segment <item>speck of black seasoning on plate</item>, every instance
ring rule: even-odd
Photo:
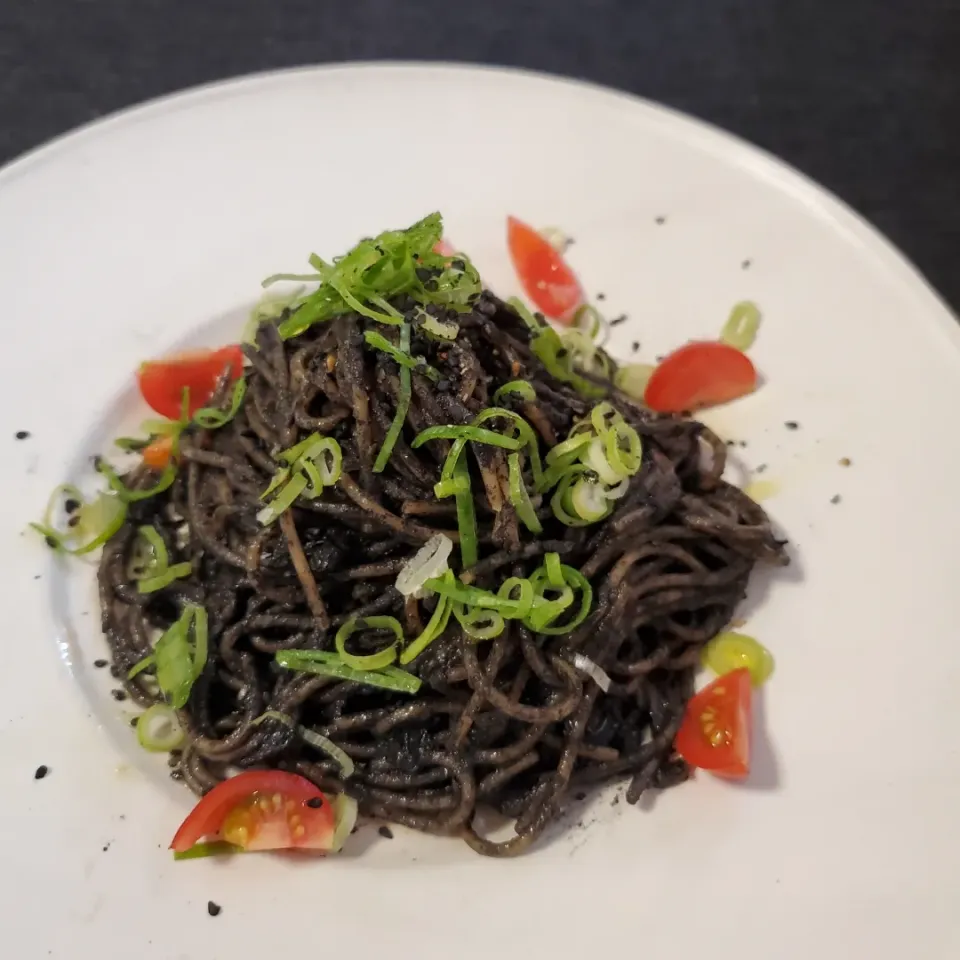
[[[67,514],[71,514],[78,510],[81,505],[80,501],[74,498],[67,498],[64,503],[64,509]]]
[[[379,827],[378,832],[380,836],[386,839],[393,839],[394,835],[390,828],[384,824],[383,826]]]
[[[626,322],[628,319],[628,314],[622,314],[609,321],[609,326],[614,327]]]
[[[110,842],[107,842],[102,848],[102,852],[107,852],[110,848]]]
[[[840,494],[836,494],[830,499],[830,503],[835,505],[840,503],[842,498]]]
[[[596,300],[600,301],[604,301],[606,299],[606,295],[602,292],[598,292],[596,295]]]
[[[641,345],[639,341],[634,341],[631,346],[632,352],[637,353],[640,349]]]
[[[125,691],[121,689],[111,689],[111,695],[115,701],[119,702],[123,702],[127,699],[127,695]]]
[[[852,460],[848,457],[844,457],[839,460],[839,465],[843,467],[850,467],[852,464]]]
[[[108,666],[108,660],[100,658],[93,661],[93,667],[100,669],[104,668]]]
[[[207,904],[207,911],[210,917],[216,917],[222,912],[222,907],[218,904],[211,900]]]
[[[800,424],[796,421],[786,421],[783,425],[789,430],[795,430],[799,429]]]
[[[752,264],[752,260],[748,258],[743,260],[741,264],[741,269],[746,270],[750,269]]]
[[[20,430],[15,433],[15,438],[18,440],[22,440],[29,439],[30,435],[29,431],[24,430]]]
[[[762,463],[756,467],[755,472],[756,474],[760,474],[766,471],[767,467],[767,463]]]
[[[667,219],[666,216],[660,215],[655,218],[655,223],[658,225],[664,225]]]
[[[34,775],[34,779],[40,780],[46,777],[50,771],[48,765],[41,765],[36,768]]]

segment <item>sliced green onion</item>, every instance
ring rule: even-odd
[[[528,422],[515,412],[501,407],[489,407],[481,411],[474,419],[473,424],[478,427],[489,420],[493,419],[502,418],[512,423],[521,444],[527,448],[533,480],[535,484],[540,482],[542,475],[542,468],[537,437],[535,432]]]
[[[184,851],[174,852],[173,857],[175,861],[189,860],[214,856],[230,854],[245,853],[244,848],[224,841],[200,842]]]
[[[275,473],[268,486],[259,497],[260,500],[264,500],[272,493],[289,479],[290,475],[290,467],[283,467]]]
[[[400,386],[397,405],[394,417],[374,464],[373,473],[381,473],[386,466],[397,440],[401,434],[407,415],[411,399],[411,374],[408,367],[401,365],[399,377]],[[410,349],[411,330],[409,323],[403,323],[400,329],[400,349],[404,354],[408,354]]]
[[[537,328],[537,334],[531,339],[530,347],[550,374],[559,381],[568,383],[582,395],[589,398],[601,396],[605,394],[605,389],[573,371],[567,348],[558,333],[549,325],[542,325]]]
[[[140,673],[148,669],[155,667],[156,661],[154,655],[150,654],[139,661],[128,671],[127,679],[132,680]]]
[[[337,678],[376,687],[412,694],[419,690],[421,683],[420,679],[412,674],[392,666],[379,671],[357,670],[346,665],[335,654],[315,651],[282,650],[275,655],[276,662],[281,666],[292,670]]]
[[[170,626],[158,640],[153,651],[158,685],[172,706],[179,709],[185,706],[195,681],[203,671],[207,658],[208,631],[206,610],[199,606],[190,604],[185,607],[181,617]],[[191,628],[194,636],[191,644]]]
[[[743,301],[734,305],[729,317],[722,330],[720,337],[721,341],[741,351],[746,351],[754,344],[761,320],[761,314],[756,304],[751,301]]]
[[[584,465],[594,472],[605,483],[613,485],[620,482],[626,475],[626,471],[619,470],[610,462],[605,447],[604,438],[594,436],[581,459]]]
[[[567,352],[566,359],[571,366],[587,372],[609,378],[612,366],[610,359],[605,352],[601,350],[593,340],[593,335],[588,333],[581,329],[571,329],[562,335],[561,339],[564,347]]]
[[[633,476],[638,470],[642,461],[642,446],[639,434],[635,429],[624,421],[620,420],[614,423],[606,433],[604,440],[607,461],[622,476]]]
[[[187,562],[169,565],[169,558],[166,546],[160,535],[152,525],[138,527],[138,538],[134,559],[131,565],[131,576],[137,583],[139,592],[143,594],[154,592],[164,588],[179,578],[190,576],[192,572],[192,565]],[[147,551],[138,548],[141,541],[145,542]]]
[[[536,393],[531,384],[526,381],[520,380],[515,380],[506,383],[496,390],[493,400],[495,405],[500,405],[505,397],[512,396],[517,396],[526,402],[535,402],[537,398]]]
[[[508,600],[515,606],[510,617],[522,620],[529,613],[535,598],[534,587],[528,578],[511,577],[502,583],[497,593],[498,597]]]
[[[93,501],[87,502],[77,487],[70,485],[61,485],[54,490],[40,523],[29,523],[30,527],[42,535],[53,549],[77,556],[87,554],[107,542],[123,525],[127,512],[127,503],[117,496],[109,493],[100,493]],[[72,526],[68,524],[65,530],[59,530],[54,527],[52,517],[61,494],[81,504],[71,516]]]
[[[178,747],[184,740],[185,734],[174,710],[166,704],[153,704],[138,718],[136,728],[138,741],[143,748],[152,752],[168,752]]]
[[[495,610],[512,619],[522,615],[523,598],[515,600],[508,596],[502,596],[478,587],[463,584],[454,578],[439,578],[426,581],[425,587],[441,596],[446,597],[468,608],[477,608]]]
[[[303,474],[299,474],[291,479],[271,503],[257,513],[257,520],[265,526],[273,522],[292,505],[299,495],[304,492],[308,484],[308,478]]]
[[[382,335],[374,331],[365,331],[364,336],[365,341],[371,346],[389,355],[403,368],[420,373],[435,381],[440,379],[439,371],[429,365],[423,357],[413,357],[395,346]]]
[[[419,433],[410,446],[415,449],[430,441],[439,439],[448,440],[463,439],[511,450],[518,450],[522,445],[519,439],[504,436],[494,431],[471,425],[438,425],[427,428]]]
[[[430,538],[401,570],[395,583],[395,588],[405,597],[418,596],[427,580],[441,576],[449,567],[449,560],[453,547],[453,541],[442,533]]]
[[[545,571],[548,584],[555,589],[561,589],[565,582],[561,564],[559,554],[555,552],[549,552],[544,555],[544,562],[543,566]]]
[[[597,522],[606,516],[610,508],[609,502],[602,495],[602,490],[598,491],[602,497],[604,510],[601,514],[597,512],[595,499],[585,484],[581,486],[582,481],[591,482],[583,475],[591,472],[585,466],[575,465],[568,468],[561,478],[551,499],[551,507],[556,517],[567,526],[578,527]],[[577,483],[577,494],[575,502],[572,486]],[[580,513],[581,508],[585,513]]]
[[[542,533],[542,525],[534,509],[524,482],[520,463],[519,454],[514,452],[508,455],[509,483],[509,498],[519,518],[531,533],[537,534]]]
[[[204,429],[219,429],[232,420],[239,411],[244,399],[247,385],[245,377],[239,377],[234,385],[229,406],[226,411],[213,407],[203,407],[196,411],[192,421]]]
[[[410,663],[446,630],[452,610],[452,602],[446,597],[440,596],[431,618],[420,635],[410,642],[399,656],[399,663],[404,664]],[[452,580],[453,576],[452,571],[448,571],[443,575]]]
[[[619,367],[614,378],[615,385],[630,397],[642,401],[650,378],[655,370],[655,366],[650,364],[634,363]]]
[[[142,595],[158,591],[167,587],[178,579],[189,577],[193,571],[192,564],[188,562],[182,562],[168,567],[161,573],[139,579],[137,583],[138,590]]]
[[[374,671],[388,666],[396,660],[398,647],[404,640],[403,627],[393,616],[372,616],[363,618],[352,618],[340,627],[335,637],[335,646],[342,662],[347,666],[359,670]],[[367,655],[352,654],[346,650],[346,640],[359,629],[390,629],[394,634],[396,639],[391,645],[375,653]]]
[[[584,332],[591,340],[596,340],[600,334],[606,332],[607,326],[605,319],[595,307],[584,303],[576,311],[573,318],[573,326],[577,329]]]
[[[109,485],[124,502],[129,503],[137,502],[154,496],[168,489],[173,483],[176,478],[176,466],[171,462],[163,469],[158,480],[154,486],[143,489],[133,489],[126,486],[112,466],[102,459],[97,459],[96,470],[105,476]]]
[[[343,779],[348,779],[355,771],[355,765],[351,757],[330,739],[307,727],[301,725],[297,727],[297,731],[304,741],[317,750],[327,754],[339,765]]]
[[[581,600],[579,609],[575,615],[561,625],[554,625],[555,617],[545,623],[538,621],[533,629],[538,633],[552,635],[561,635],[569,632],[584,621],[589,614],[593,598],[593,590],[588,580],[575,568],[561,564],[560,567],[566,587],[580,592]],[[542,597],[545,589],[553,589],[550,580],[546,565],[537,569],[529,578],[537,595]],[[536,612],[536,600],[530,617]]]
[[[772,673],[774,668],[773,654],[751,636],[733,632],[724,632],[711,640],[704,648],[702,655],[702,663],[707,667],[720,675],[745,667],[749,670],[752,685],[759,688]]]
[[[451,601],[452,610],[461,627],[466,635],[477,641],[495,638],[501,634],[505,627],[504,617],[496,610],[467,607],[463,604],[456,601]]]
[[[257,726],[269,720],[273,720],[284,724],[289,727],[294,727],[294,721],[290,715],[277,710],[266,710],[251,722],[251,726]]]
[[[356,800],[344,793],[336,795],[333,801],[335,820],[335,827],[331,841],[331,852],[340,852],[353,831],[358,815],[358,804]]]

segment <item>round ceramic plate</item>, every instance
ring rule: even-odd
[[[960,521],[955,505],[960,446],[952,412],[960,408],[960,335],[949,312],[902,257],[850,211],[783,165],[728,136],[648,103],[590,86],[513,72],[446,67],[366,66],[298,71],[217,85],[120,114],[47,147],[0,172],[0,284],[6,305],[2,395],[2,592],[7,621],[0,698],[3,954],[14,958],[241,958],[305,953],[439,957],[619,956],[757,958],[956,956],[959,831],[960,603],[954,568]],[[706,419],[731,442],[734,479],[751,487],[792,541],[793,566],[755,584],[742,616],[777,658],[777,671],[763,694],[754,773],[744,785],[729,785],[703,776],[636,809],[600,794],[561,835],[518,861],[485,861],[456,841],[361,830],[341,858],[304,862],[268,856],[173,863],[166,845],[192,800],[133,740],[129,707],[110,698],[91,566],[58,564],[25,529],[54,485],[69,477],[88,479],[87,458],[142,412],[131,380],[138,361],[184,343],[235,339],[267,273],[301,268],[311,250],[331,256],[379,229],[409,224],[434,208],[495,290],[516,292],[505,249],[505,215],[562,227],[576,239],[568,258],[609,316],[629,315],[615,330],[613,353],[650,359],[689,338],[715,336],[735,300],[756,299],[765,317],[754,353],[763,389]]]

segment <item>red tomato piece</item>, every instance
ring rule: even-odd
[[[222,782],[201,798],[177,831],[170,846],[175,852],[182,853],[204,838],[227,841],[246,851],[288,849],[330,850],[335,827],[335,818],[331,802],[313,783],[298,775],[276,770],[243,772]]]
[[[231,379],[236,380],[243,374],[243,354],[239,345],[230,345],[214,350],[201,350],[185,352],[164,359],[142,363],[137,375],[141,394],[148,405],[160,415],[172,420],[179,419],[181,415],[183,392],[185,388],[189,390],[189,400],[188,411],[191,416],[208,402],[222,373],[229,368]]]
[[[566,325],[572,324],[575,313],[584,301],[583,292],[575,274],[567,265],[559,252],[534,229],[511,216],[508,220],[508,246],[513,265],[527,296],[543,314]]]
[[[755,366],[745,354],[733,347],[718,341],[695,341],[682,346],[665,357],[657,366],[650,377],[644,393],[644,401],[653,410],[666,413],[680,413],[727,402],[753,392],[758,384]]]
[[[719,776],[735,779],[743,778],[749,774],[752,703],[752,690],[749,669],[740,668],[718,678],[694,696],[689,702],[675,742],[676,749],[689,764],[709,771]]]
[[[152,468],[159,470],[167,466],[172,456],[174,439],[171,435],[155,439],[143,449],[142,454],[143,461]]]

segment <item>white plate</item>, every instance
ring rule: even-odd
[[[728,136],[650,104],[597,88],[514,72],[445,67],[365,66],[291,72],[214,86],[121,114],[34,153],[0,173],[0,267],[5,339],[2,370],[4,667],[0,675],[0,819],[3,855],[0,926],[4,956],[181,960],[298,955],[441,957],[618,956],[749,958],[948,957],[960,946],[956,880],[960,849],[960,654],[957,580],[960,336],[948,311],[893,249],[853,214],[792,171]],[[359,855],[310,865],[266,857],[173,864],[165,846],[191,799],[132,745],[125,706],[109,699],[110,678],[90,665],[100,651],[89,569],[66,576],[22,529],[52,489],[137,408],[130,377],[138,361],[189,337],[215,340],[234,334],[268,272],[300,268],[311,249],[329,256],[380,228],[407,224],[435,207],[444,210],[450,235],[474,256],[490,286],[514,292],[504,244],[504,215],[564,226],[577,240],[569,255],[591,294],[605,292],[607,312],[632,318],[616,330],[620,349],[639,339],[648,358],[690,337],[716,335],[733,301],[753,297],[766,317],[754,355],[766,381],[760,393],[712,417],[747,467],[765,464],[774,495],[764,503],[795,543],[796,566],[754,592],[749,626],[777,655],[777,672],[766,691],[764,721],[770,745],[745,787],[700,777],[642,810],[598,800],[580,829],[516,862],[487,862],[453,841],[368,836],[353,844]],[[209,898],[224,906],[216,920],[206,915]]]

